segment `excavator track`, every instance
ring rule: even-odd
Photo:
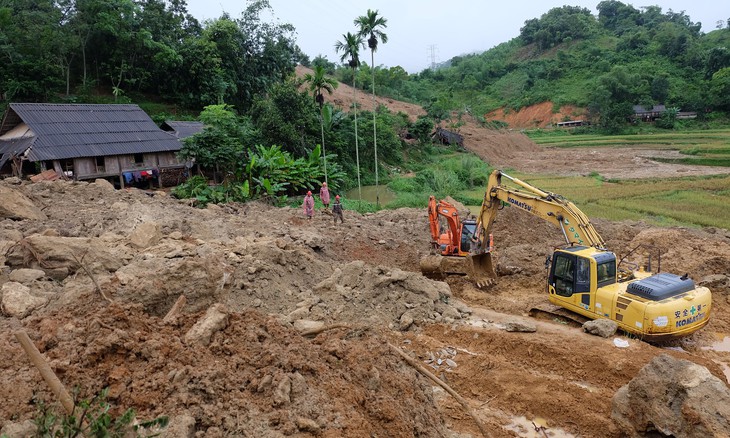
[[[561,323],[577,327],[581,327],[586,322],[590,320],[590,319],[577,314],[557,305],[547,303],[533,307],[529,311],[529,316],[539,319],[548,320],[556,320]]]

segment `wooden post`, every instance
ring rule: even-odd
[[[74,402],[71,396],[58,378],[52,370],[44,358],[24,330],[15,332],[15,336],[23,348],[33,364],[38,370],[45,381],[51,389],[55,396],[58,398],[67,414],[72,415],[74,408]]]

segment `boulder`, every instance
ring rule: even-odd
[[[614,321],[606,319],[598,319],[585,322],[582,327],[585,332],[598,336],[605,338],[611,337],[615,334],[618,329],[618,324]]]
[[[160,225],[154,222],[146,222],[137,226],[130,236],[130,240],[133,246],[140,248],[146,248],[156,244],[162,239],[162,234]]]
[[[619,389],[612,400],[612,417],[625,437],[641,437],[658,432],[663,436],[689,437],[730,436],[730,390],[723,381],[713,375],[704,367],[684,359],[678,359],[666,354],[660,354],[644,367],[639,372],[630,382]]]
[[[215,304],[208,309],[205,314],[184,336],[185,343],[189,345],[197,343],[208,346],[210,344],[212,337],[216,332],[224,329],[228,324],[229,316],[226,312],[225,306],[221,304]]]
[[[28,287],[20,283],[9,281],[2,285],[2,297],[0,304],[3,313],[9,316],[16,317],[21,319],[27,316],[34,310],[46,304],[47,300],[43,298],[32,295]]]
[[[43,270],[23,268],[11,271],[9,275],[9,280],[13,281],[18,283],[27,284],[39,279],[43,278],[46,274]]]
[[[20,192],[4,185],[0,185],[0,199],[3,199],[0,203],[0,219],[6,218],[16,220],[47,220],[47,216],[27,197]]]
[[[505,330],[509,332],[525,332],[529,333],[537,331],[537,327],[533,324],[527,323],[520,321],[509,321],[504,324]]]
[[[124,265],[124,255],[113,253],[114,249],[100,239],[94,238],[48,236],[40,234],[34,234],[24,239],[24,245],[17,245],[7,253],[7,264],[13,267],[27,267],[43,269],[51,277],[50,271],[60,271],[74,272],[79,269],[79,260],[92,272],[97,272],[101,270],[111,272],[115,271]],[[40,266],[39,260],[43,260],[44,266]]]

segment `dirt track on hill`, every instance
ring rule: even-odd
[[[344,225],[333,226],[329,215],[319,212],[311,222],[303,219],[301,210],[254,204],[195,209],[158,191],[151,196],[138,190],[113,191],[101,183],[54,182],[7,186],[24,195],[47,215],[47,220],[0,221],[0,254],[4,267],[0,280],[5,294],[15,272],[27,267],[44,268],[44,276],[22,282],[42,304],[23,318],[0,317],[0,422],[28,420],[34,413],[33,397],[53,398],[11,334],[24,328],[67,387],[80,387],[85,394],[108,386],[114,408],[134,407],[142,420],[168,414],[179,425],[192,420],[194,436],[438,436],[455,437],[478,436],[478,429],[457,403],[387,348],[388,341],[417,358],[461,394],[495,437],[536,436],[530,422],[544,421],[551,436],[617,437],[618,432],[611,419],[611,396],[656,355],[667,352],[705,366],[726,382],[722,367],[730,363],[730,353],[706,348],[730,335],[730,232],[724,230],[659,229],[641,223],[597,221],[597,228],[617,253],[642,242],[662,246],[662,268],[708,282],[714,293],[713,319],[704,330],[666,349],[631,339],[628,348],[617,348],[612,341],[583,333],[580,328],[525,317],[528,308],[544,302],[544,256],[560,243],[559,232],[546,223],[505,208],[494,227],[500,282],[486,293],[457,277],[446,283],[425,279],[416,271],[419,258],[429,250],[425,210],[401,209],[363,216],[346,210]],[[197,322],[209,319],[210,308],[226,315],[225,320],[204,337],[191,335]],[[536,325],[535,333],[509,333],[502,330],[505,322],[526,322]],[[165,323],[163,318],[181,293],[189,300],[180,315]],[[306,324],[336,327],[312,338],[299,335]],[[77,259],[86,267],[112,303],[99,294]]]

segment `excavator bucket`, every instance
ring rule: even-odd
[[[486,288],[492,285],[496,282],[497,276],[494,266],[491,252],[487,252],[487,253],[475,255],[468,255],[466,263],[466,273],[470,280],[479,288]]]

